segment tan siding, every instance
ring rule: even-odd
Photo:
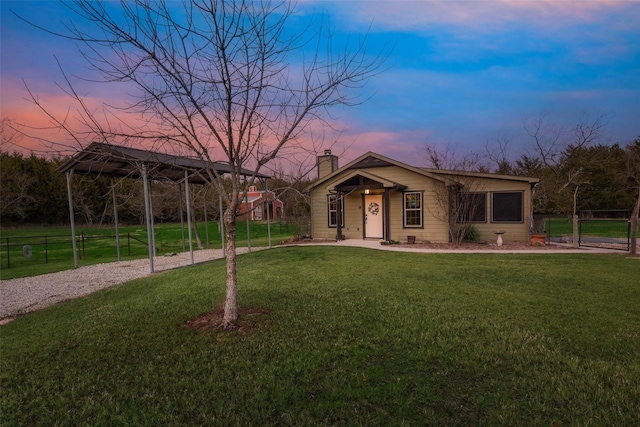
[[[528,232],[530,219],[531,197],[530,184],[526,182],[520,182],[500,180],[493,180],[484,178],[477,180],[480,188],[476,191],[482,191],[487,193],[487,202],[486,223],[474,223],[474,227],[478,230],[480,236],[480,240],[489,242],[497,240],[496,232],[503,231],[506,233],[502,236],[504,241],[515,241],[526,242],[528,238]],[[517,223],[491,222],[491,192],[503,192],[505,191],[523,191],[523,219],[522,223]]]
[[[403,223],[403,191],[391,191],[390,212],[385,214],[390,216],[390,240],[406,241],[408,235],[415,236],[418,241],[445,242],[449,240],[447,218],[436,196],[437,192],[444,189],[444,183],[394,165],[389,167],[366,168],[366,172],[406,186],[406,191],[423,191],[423,228],[404,228]],[[503,223],[491,223],[490,209],[491,199],[487,197],[487,223],[475,224],[482,240],[493,242],[496,238],[495,231],[506,231],[502,238],[506,241],[527,241],[530,206],[530,183],[484,178],[474,178],[472,191],[480,191],[489,193],[493,191],[523,191],[524,210],[522,223],[517,224]],[[335,239],[337,229],[328,227],[327,204],[328,187],[332,187],[341,181],[342,176],[350,172],[345,171],[314,189],[311,194],[312,212],[312,237],[317,238]],[[362,193],[358,191],[346,196],[344,201],[345,219],[343,234],[348,239],[363,239]]]

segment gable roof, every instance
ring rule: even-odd
[[[342,180],[347,180],[356,176],[360,175],[379,182],[385,187],[402,187],[402,185],[366,171],[363,169],[385,166],[396,166],[438,181],[448,186],[457,184],[455,177],[466,177],[483,178],[522,182],[527,182],[531,184],[538,183],[540,179],[529,177],[477,172],[460,171],[415,167],[407,164],[370,151],[322,178],[317,180],[304,189],[308,192],[339,175],[351,170]],[[326,187],[328,189],[335,187],[331,185]]]
[[[363,177],[377,182],[381,184],[385,188],[390,188],[401,189],[406,188],[406,186],[377,175],[371,173],[364,170],[352,170],[344,176],[340,177],[340,183],[343,183],[352,179],[356,177]],[[335,184],[330,184],[325,188],[328,190],[334,189],[337,185]]]
[[[357,170],[363,175],[362,169],[384,166],[396,166],[430,178],[448,185],[452,184],[449,179],[437,175],[427,170],[421,168],[417,168],[376,153],[370,151],[364,154],[347,164],[322,178],[317,180],[305,188],[306,193],[314,188],[349,170]],[[393,182],[373,174],[368,173],[372,179],[380,182],[381,179],[389,183]],[[355,174],[348,176],[351,177],[355,176]]]

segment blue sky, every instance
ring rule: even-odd
[[[570,130],[582,113],[592,117],[604,116],[603,143],[629,143],[640,134],[640,2],[632,1],[390,1],[322,1],[304,0],[298,3],[297,23],[303,22],[310,14],[324,12],[331,22],[336,40],[350,35],[368,33],[372,51],[387,46],[392,48],[385,72],[372,80],[363,92],[369,99],[358,108],[335,110],[336,126],[344,129],[336,144],[344,163],[370,150],[419,166],[425,163],[420,157],[425,143],[446,146],[460,154],[472,151],[483,151],[486,143],[493,144],[499,135],[511,139],[510,152],[512,158],[519,156],[532,143],[523,130],[523,121],[536,119],[545,113],[547,122],[564,127],[570,143]],[[36,30],[15,18],[8,10],[13,9],[35,21],[54,25],[64,18],[64,9],[58,2],[21,2],[1,1],[1,115],[25,123],[42,123],[43,117],[26,100],[23,78],[37,95],[63,112],[68,103],[53,84],[62,80],[53,56],[57,56],[67,69],[81,66],[74,45]],[[36,142],[25,139],[20,145],[37,149]],[[87,92],[99,96],[102,88],[86,88]]]

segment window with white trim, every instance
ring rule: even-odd
[[[337,212],[338,208],[337,199],[338,201],[337,195],[333,194],[327,195],[328,213],[328,227],[337,227]],[[343,205],[341,219],[342,219],[341,223],[344,224],[344,207]]]
[[[423,192],[405,192],[403,195],[403,204],[404,228],[418,228],[423,226]]]

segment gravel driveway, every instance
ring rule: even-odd
[[[149,259],[143,259],[90,265],[64,271],[31,277],[13,279],[0,281],[0,325],[7,323],[18,316],[50,306],[56,303],[89,294],[101,289],[150,275]],[[156,272],[189,265],[190,261],[190,253],[186,252],[171,256],[159,256],[154,259],[154,268]],[[194,251],[194,262],[197,263],[222,258],[222,249],[209,249],[205,250]],[[247,248],[237,248],[237,254],[247,253]],[[263,248],[252,248],[253,252]]]

